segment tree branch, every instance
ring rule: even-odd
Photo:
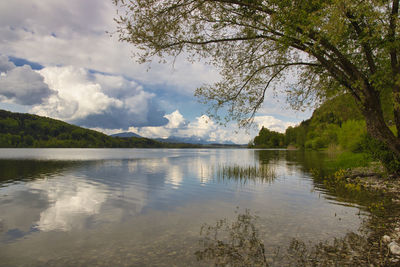
[[[350,92],[356,99],[356,100],[361,101],[361,98],[358,90],[351,85],[351,77],[349,77],[339,69],[330,61],[324,58],[324,56],[314,51],[313,50],[313,54],[336,80],[342,85],[347,88]]]
[[[252,114],[250,118],[254,118],[255,114],[263,102],[265,98],[265,95],[266,91],[269,87],[272,82],[282,71],[288,67],[289,66],[284,66],[281,68],[275,73],[271,77],[268,81],[265,87],[264,87],[262,95],[257,102],[257,104],[253,107],[253,111]]]
[[[246,7],[253,10],[265,13],[269,15],[272,15],[276,13],[273,9],[266,8],[264,5],[256,4],[258,3],[252,3],[256,1],[249,1],[231,0],[205,0],[207,1],[223,3],[234,4],[241,7]]]
[[[312,30],[307,35],[313,40],[320,43],[323,47],[327,49],[336,55],[341,65],[349,76],[352,77],[357,80],[362,79],[364,80],[364,76],[351,61],[347,59],[345,55],[339,51],[339,49],[330,43],[326,38],[322,36],[318,33]]]
[[[293,66],[306,66],[317,67],[321,67],[322,65],[314,63],[304,62],[297,62],[293,63],[278,63],[260,67],[256,70],[249,76],[248,77],[245,82],[241,87],[236,94],[228,99],[228,101],[232,101],[236,99],[247,85],[254,77],[256,74],[268,68],[282,66],[285,68]],[[277,76],[275,75],[272,76],[276,76],[272,78],[274,78]],[[271,82],[268,82],[268,86],[269,84]]]
[[[254,36],[246,36],[240,37],[226,38],[216,39],[201,41],[187,40],[183,40],[162,46],[162,49],[169,48],[175,46],[186,44],[197,45],[205,45],[215,43],[229,42],[244,41],[269,38],[268,37],[268,36],[261,35],[258,35]]]
[[[362,47],[364,51],[365,56],[367,60],[368,64],[371,74],[377,73],[376,72],[376,65],[373,57],[373,53],[370,44],[363,38],[365,38],[365,34],[362,28],[361,27],[365,28],[363,24],[364,23],[357,23],[356,19],[353,14],[350,13],[350,11],[346,11],[348,12],[345,12],[346,17],[348,18],[356,33],[359,38]]]

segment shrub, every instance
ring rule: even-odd
[[[347,149],[353,152],[361,152],[362,150],[362,145],[364,138],[366,134],[366,126],[365,121],[357,120],[349,120],[345,122],[344,122],[341,127],[338,131],[338,140],[339,146],[340,144],[343,149]]]
[[[313,140],[307,140],[305,143],[304,147],[306,148],[304,149],[313,149]]]
[[[312,142],[312,148],[316,150],[323,148],[327,146],[324,141],[323,138],[319,137],[315,138]]]
[[[393,173],[400,174],[400,160],[394,153],[390,151],[386,145],[382,142],[373,138],[368,135],[364,135],[362,142],[363,149],[370,153],[373,158],[373,159],[378,160],[384,165],[386,169],[389,173]]]
[[[370,154],[364,153],[354,153],[346,151],[341,153],[333,160],[333,161],[328,164],[332,169],[345,169],[359,167],[364,167],[368,166],[371,161],[371,157]]]

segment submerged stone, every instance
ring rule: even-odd
[[[389,248],[391,253],[395,255],[400,255],[400,246],[394,241],[393,241],[388,245],[388,249]]]
[[[391,237],[387,235],[385,235],[382,237],[382,241],[386,243],[389,243],[391,241]]]

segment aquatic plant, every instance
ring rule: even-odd
[[[206,261],[211,263],[215,266],[229,266],[233,267],[240,266],[269,266],[266,260],[264,244],[259,237],[259,234],[254,222],[257,218],[256,216],[252,215],[247,208],[243,214],[237,213],[236,221],[230,223],[225,219],[217,221],[216,226],[205,224],[201,227],[200,235],[204,237],[200,240],[200,244],[204,249],[196,252],[195,255],[199,261]]]
[[[218,165],[216,172],[217,178],[224,180],[226,179],[233,180],[243,183],[243,184],[250,180],[252,181],[267,182],[272,182],[276,177],[276,173],[274,169],[268,165],[254,165],[242,166],[235,164],[233,165]]]
[[[312,267],[319,266],[323,267],[330,266],[397,266],[397,260],[388,253],[388,248],[377,239],[372,236],[362,232],[358,233],[351,232],[347,234],[342,238],[336,238],[331,241],[320,242],[316,244],[311,243],[307,244],[303,241],[298,239],[293,239],[284,251],[278,247],[274,249],[265,249],[264,242],[261,238],[256,225],[259,218],[246,209],[244,213],[241,214],[237,211],[236,221],[230,222],[226,219],[218,220],[215,225],[204,224],[201,228],[200,235],[201,235],[200,246],[203,248],[195,253],[198,260],[205,262],[210,266],[216,266],[220,267],[225,266],[233,267],[246,266],[262,266],[267,267],[274,266],[285,267],[283,266]],[[380,238],[380,234],[376,237]]]

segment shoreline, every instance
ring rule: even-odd
[[[389,220],[389,225],[386,225],[384,234],[380,238],[380,246],[384,246],[386,248],[386,252],[390,262],[396,264],[400,263],[400,217],[395,213],[396,209],[400,210],[400,177],[387,174],[382,166],[378,163],[373,163],[372,166],[366,167],[359,167],[342,171],[341,176],[345,183],[345,187],[352,188],[361,188],[361,190],[365,190],[382,196],[382,199],[390,199],[393,215]]]

